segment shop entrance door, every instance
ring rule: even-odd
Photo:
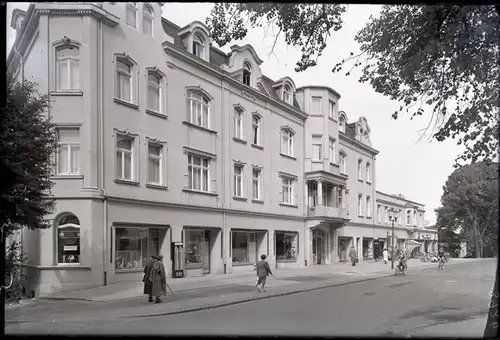
[[[338,242],[338,251],[339,261],[346,261],[347,259],[347,255],[348,239],[339,237]]]
[[[203,266],[203,274],[209,274],[210,272],[210,237],[211,231],[209,230],[205,230],[203,235],[202,244],[202,250],[201,254]]]
[[[313,264],[318,264],[318,265],[327,263],[326,262],[326,242],[327,238],[325,232],[319,229],[313,229],[312,233],[313,235]]]

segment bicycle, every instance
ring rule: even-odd
[[[406,265],[400,262],[399,262],[395,269],[395,276],[399,276],[400,275],[405,276],[406,274],[406,269],[407,271]]]
[[[440,257],[438,261],[438,270],[442,270],[444,269],[445,257],[443,256],[444,257]]]

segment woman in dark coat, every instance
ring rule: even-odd
[[[156,261],[154,263],[150,273],[149,280],[151,283],[152,288],[151,295],[156,297],[155,303],[161,303],[160,296],[166,295],[166,277],[165,268],[162,262],[163,256],[158,254]]]
[[[144,294],[150,295],[149,296],[149,302],[153,302],[152,291],[152,282],[148,279],[150,276],[156,257],[155,256],[151,256],[150,260],[149,260],[144,269],[144,275],[143,279],[144,287]]]

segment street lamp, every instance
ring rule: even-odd
[[[394,228],[394,224],[397,220],[398,219],[398,215],[401,210],[399,209],[390,208],[388,211],[389,213],[389,219],[392,223],[392,240],[391,245],[392,243],[391,258],[391,269],[394,269],[394,262],[395,258],[394,247],[394,241],[395,235]]]

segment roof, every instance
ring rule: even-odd
[[[15,29],[16,29],[16,22],[19,16],[21,16],[25,17],[27,14],[27,12],[23,10],[17,8],[13,10],[11,20],[10,26]]]

